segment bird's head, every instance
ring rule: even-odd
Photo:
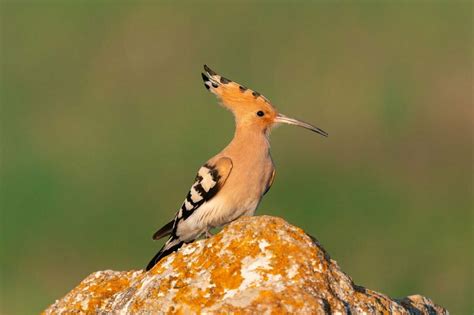
[[[209,68],[208,66],[204,65],[205,73],[202,73],[205,87],[219,98],[223,106],[232,111],[236,120],[237,126],[241,128],[257,128],[267,133],[276,125],[282,123],[303,127],[325,136],[329,135],[326,132],[312,125],[299,120],[288,117],[278,112],[266,98],[259,93],[243,86],[224,77],[219,75]]]

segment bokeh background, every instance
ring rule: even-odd
[[[48,2],[1,1],[1,11],[1,311],[3,315],[37,313],[62,296],[92,272],[105,269],[125,270],[143,268],[162,243],[150,241],[153,232],[172,217],[183,199],[200,165],[225,146],[233,134],[233,119],[204,88],[199,74],[204,63],[231,79],[261,92],[286,114],[307,120],[330,132],[327,139],[299,128],[283,126],[272,133],[272,153],[277,169],[276,181],[257,213],[279,216],[315,235],[356,283],[395,297],[419,293],[448,308],[454,314],[473,313],[473,192],[472,145],[473,125],[472,2],[434,1],[304,3],[269,2],[259,3],[183,2],[178,5],[168,2]]]

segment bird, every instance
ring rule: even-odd
[[[177,250],[184,244],[189,243],[203,236],[211,237],[210,229],[221,227],[243,216],[253,216],[262,198],[269,190],[275,180],[275,169],[270,153],[270,131],[279,124],[288,124],[303,127],[326,137],[328,133],[308,123],[283,115],[271,104],[269,100],[258,92],[230,80],[216,73],[204,64],[205,73],[201,73],[205,88],[217,97],[221,105],[232,113],[235,119],[235,133],[230,143],[219,153],[207,161],[198,171],[194,181],[184,201],[173,219],[152,235],[154,240],[169,236],[168,240],[152,259],[146,267],[146,271],[150,270],[164,257]]]

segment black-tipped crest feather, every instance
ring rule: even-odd
[[[212,76],[217,75],[217,73],[215,72],[206,65],[204,65],[204,67],[205,71],[211,75]]]

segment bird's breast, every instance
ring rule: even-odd
[[[274,168],[271,158],[258,159],[255,161],[239,161],[234,162],[234,167],[225,184],[222,190],[223,195],[225,195],[229,198],[229,202],[232,203],[240,208],[248,208],[252,206],[256,208],[260,200],[266,189]]]

